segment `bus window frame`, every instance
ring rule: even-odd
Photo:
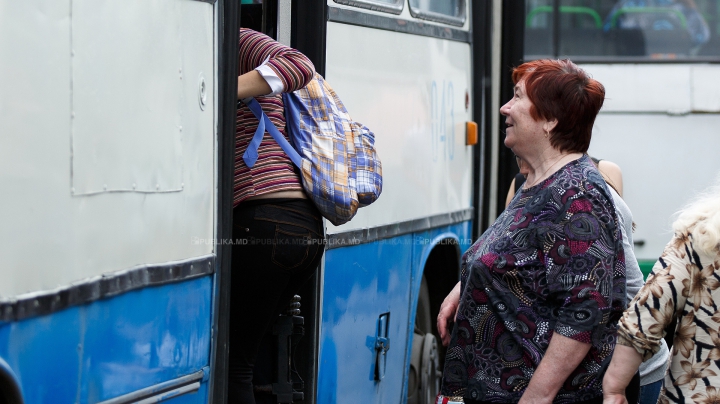
[[[460,27],[464,26],[467,19],[467,8],[468,2],[465,0],[459,0],[461,3],[461,13],[459,17],[454,17],[439,13],[415,9],[408,0],[408,4],[411,16],[418,19],[433,21]]]
[[[397,15],[401,14],[404,8],[405,0],[393,0],[396,2],[393,4],[370,0],[333,0],[335,3],[359,8],[368,9],[374,11],[384,12]]]

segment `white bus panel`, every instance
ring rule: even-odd
[[[613,161],[622,168],[624,183],[624,197],[632,211],[637,228],[634,236],[636,255],[640,260],[656,260],[672,236],[671,225],[675,214],[695,194],[713,183],[720,173],[720,160],[717,153],[720,148],[720,80],[720,66],[699,64],[588,64],[581,67],[606,86],[606,101],[596,120],[590,152],[593,156]]]
[[[472,205],[471,147],[466,145],[465,123],[471,119],[472,105],[469,98],[471,90],[470,45],[466,43],[338,23],[328,22],[327,43],[327,79],[344,103],[351,116],[375,132],[377,151],[383,167],[383,192],[378,201],[368,207],[362,208],[351,222],[338,228],[328,224],[328,233],[372,227],[467,209]]]
[[[0,256],[4,257],[0,272],[0,299],[52,289],[98,275],[139,266],[187,259],[212,253],[212,244],[194,241],[212,239],[214,230],[215,183],[214,166],[215,123],[214,5],[198,1],[161,0],[150,2],[138,0],[4,1],[0,15],[0,99],[0,184],[4,196],[0,211]]]

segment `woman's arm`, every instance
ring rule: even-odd
[[[554,245],[547,249],[551,251],[545,258],[548,298],[547,303],[557,315],[550,343],[522,398],[522,403],[539,402],[551,402],[569,377],[574,377],[574,372],[593,374],[598,374],[601,361],[610,359],[612,336],[615,332],[615,324],[626,306],[625,281],[620,229],[612,219],[615,215],[613,202],[596,187],[587,190],[569,189],[568,194],[572,196],[567,201],[557,228],[561,230],[554,240]],[[580,365],[585,360],[593,364],[593,369]],[[562,256],[553,251],[567,250],[567,255]],[[596,394],[602,394],[597,385]]]
[[[568,377],[578,366],[591,348],[591,345],[564,336],[558,333],[554,333],[551,340],[545,355],[533,375],[528,386],[518,404],[543,403],[552,403],[556,395]]]
[[[623,345],[617,344],[610,364],[603,379],[603,402],[614,404],[626,404],[625,390],[637,370],[642,362],[642,357],[634,348]]]
[[[311,80],[315,73],[314,65],[305,55],[294,49],[281,44],[261,33],[247,29],[240,29],[238,50],[239,60],[238,72],[239,78],[239,87],[249,84],[252,88],[244,92],[238,91],[238,95],[258,93],[252,90],[253,84],[257,85],[256,78],[253,74],[244,80],[250,80],[250,83],[240,82],[241,77],[258,69],[262,70],[261,78],[266,75],[277,83],[277,88],[265,80],[267,84],[274,94],[294,91],[304,87]],[[271,94],[270,90],[263,94]]]
[[[598,169],[601,174],[608,183],[616,190],[618,194],[622,197],[623,193],[623,184],[622,171],[618,165],[610,161],[605,160],[601,160],[598,165]]]
[[[238,77],[237,98],[240,99],[270,94],[273,91],[267,82],[257,70],[253,70]]]
[[[624,397],[624,390],[643,360],[647,360],[659,350],[666,326],[671,322],[676,314],[675,310],[682,311],[685,305],[692,275],[687,269],[689,255],[684,252],[685,244],[675,236],[666,247],[662,255],[656,263],[647,281],[634,298],[620,320],[618,331],[618,341],[610,365],[603,379],[603,387],[610,389],[605,394],[609,402],[621,402]],[[686,358],[692,354],[683,340],[679,340],[677,349],[682,350]],[[693,321],[684,318],[685,324]]]

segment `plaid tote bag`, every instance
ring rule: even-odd
[[[365,126],[352,120],[337,95],[322,77],[317,73],[306,87],[291,93],[283,93],[287,130],[292,146],[263,112],[256,100],[252,98],[243,100],[259,120],[258,128],[243,157],[248,167],[252,167],[257,159],[257,151],[265,131],[269,132],[300,170],[304,189],[326,219],[336,225],[344,224],[353,218],[358,208],[366,206],[377,200],[382,190],[382,168],[374,146],[374,134]]]

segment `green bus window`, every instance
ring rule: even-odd
[[[577,61],[601,61],[616,62],[642,60],[673,60],[706,61],[720,60],[720,0],[527,0],[526,5],[524,59],[529,60],[545,57],[571,58]],[[559,23],[555,24],[553,18],[559,15]]]

